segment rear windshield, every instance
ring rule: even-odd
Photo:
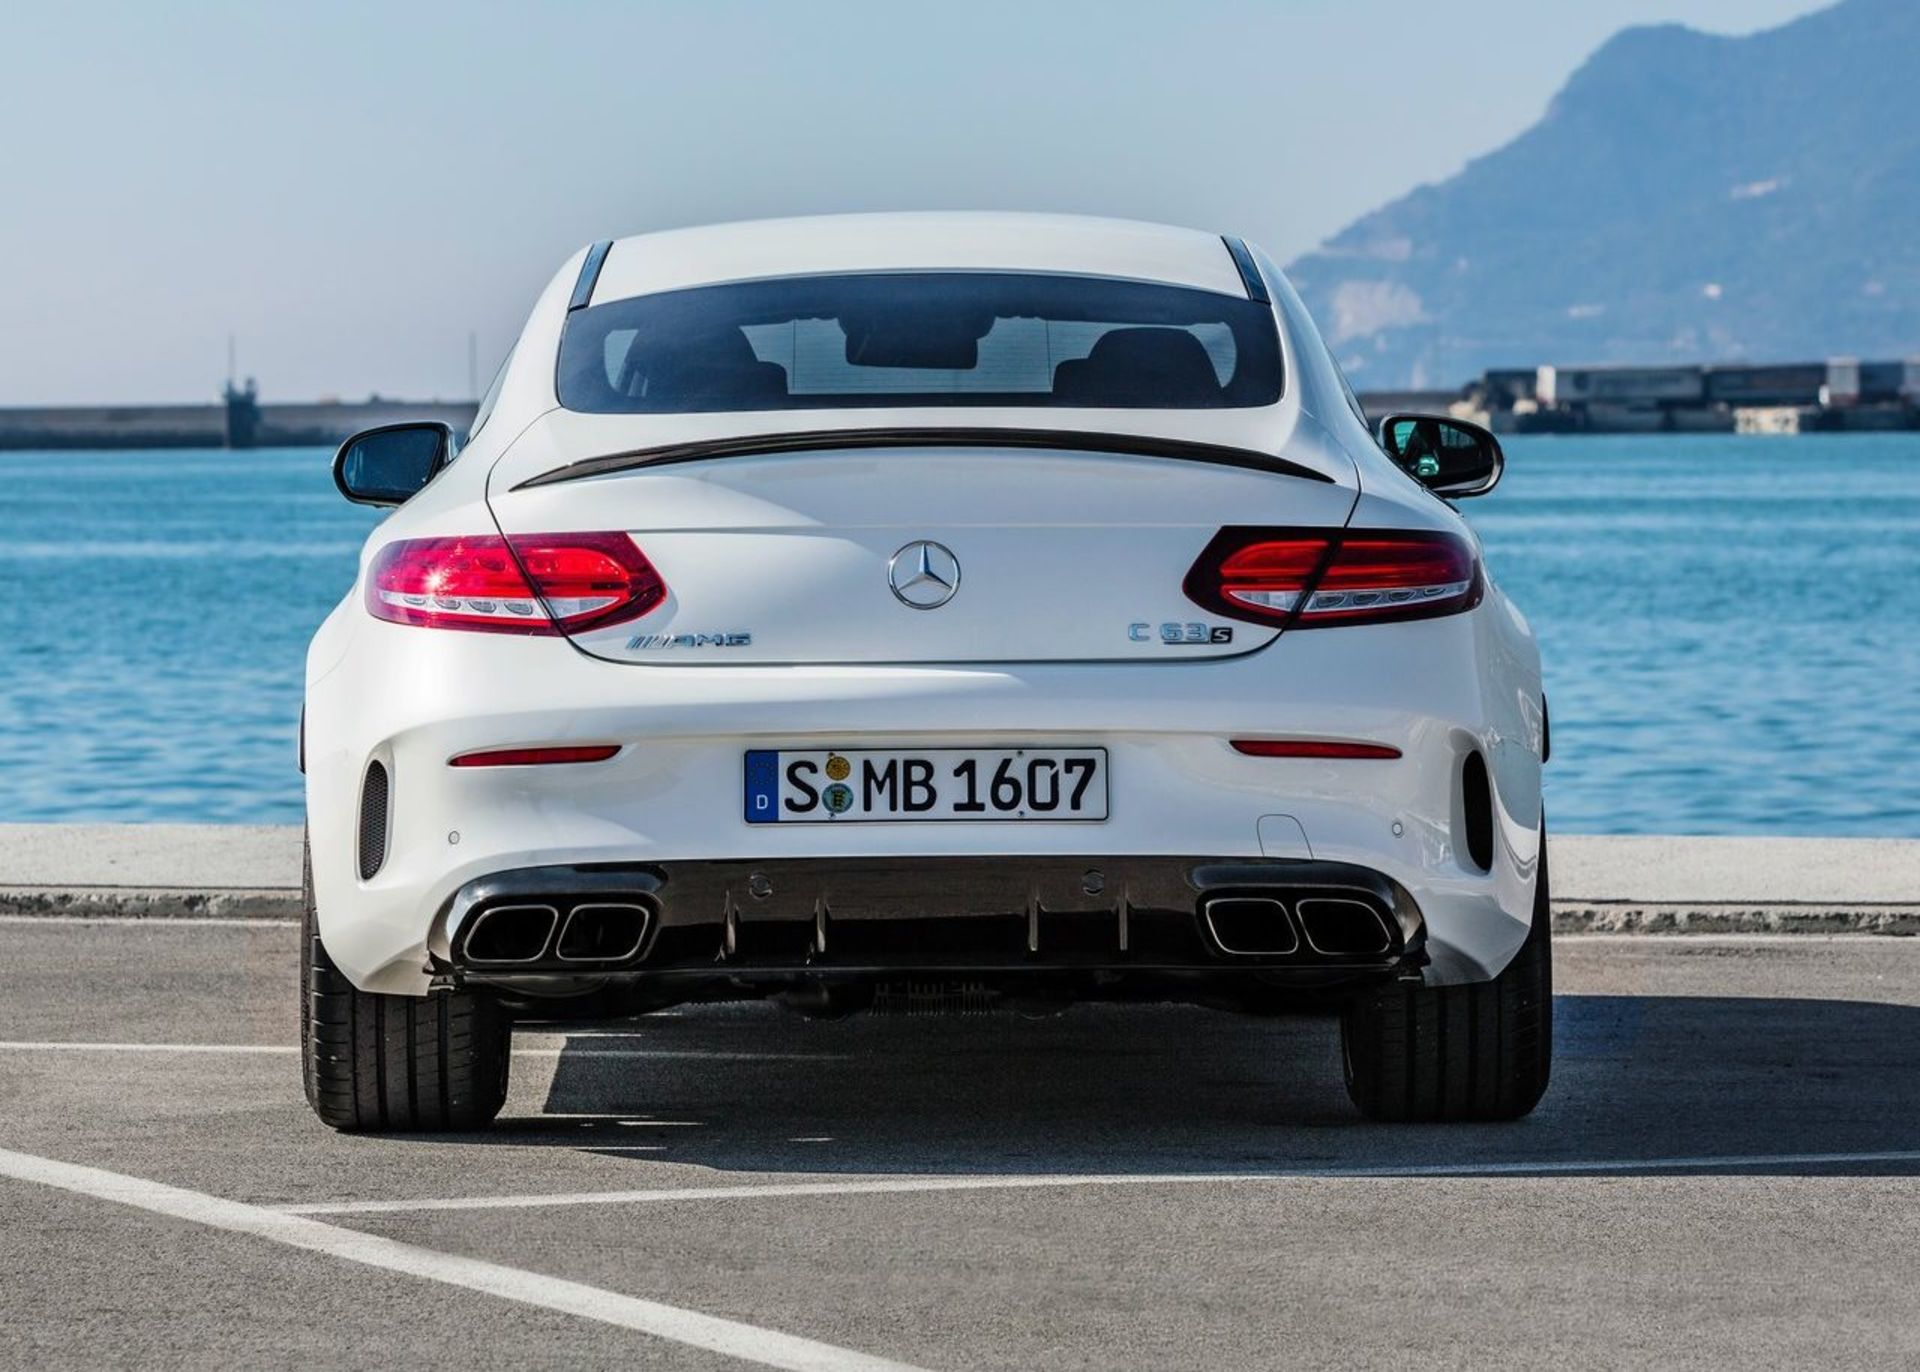
[[[1283,370],[1270,306],[1216,292],[1125,280],[1055,275],[942,272],[803,276],[709,286],[640,296],[575,311],[565,326],[558,367],[559,403],[571,410],[596,413],[647,413],[969,405],[1184,409],[1265,406],[1280,398]]]

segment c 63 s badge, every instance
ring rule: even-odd
[[[728,648],[751,646],[751,634],[746,632],[729,633],[708,633],[672,635],[650,634],[636,635],[629,639],[626,646],[629,651],[681,649]]]
[[[1232,626],[1207,624],[1199,622],[1167,622],[1156,625],[1145,622],[1134,622],[1128,628],[1128,638],[1135,643],[1158,642],[1166,646],[1180,646],[1200,644],[1227,644],[1233,641]]]

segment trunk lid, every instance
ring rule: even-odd
[[[594,656],[641,665],[1062,662],[1203,660],[1247,652],[1273,641],[1274,628],[1225,618],[1188,600],[1181,587],[1188,569],[1223,524],[1340,526],[1356,499],[1350,461],[1321,452],[1289,474],[1225,462],[1120,451],[994,442],[984,430],[979,440],[953,433],[937,445],[875,433],[842,435],[843,446],[693,458],[557,479],[542,475],[569,466],[556,446],[537,444],[552,460],[504,462],[494,472],[489,500],[503,533],[609,530],[628,533],[667,583],[667,600],[640,619],[574,634],[573,642]]]

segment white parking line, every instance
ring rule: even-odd
[[[332,1215],[481,1210],[780,1198],[1007,1190],[1196,1185],[1353,1179],[1415,1179],[1574,1175],[1652,1171],[1694,1171],[1767,1167],[1920,1162],[1920,1150],[1619,1159],[1541,1160],[1361,1167],[1313,1167],[1281,1169],[1268,1172],[928,1177],[873,1180],[625,1190],[613,1191],[291,1204],[274,1207],[284,1214]]]
[[[835,1054],[709,1050],[643,1049],[573,1049],[561,1047],[526,1047],[512,1049],[515,1056],[546,1058],[677,1059],[739,1061],[827,1061],[844,1060],[851,1055]],[[0,1052],[106,1052],[204,1054],[297,1054],[301,1050],[296,1045],[268,1045],[63,1041],[0,1041]]]
[[[65,1041],[0,1041],[0,1051],[31,1052],[104,1052],[202,1054],[298,1054],[298,1046],[286,1045],[207,1044],[179,1043]]]
[[[727,1052],[718,1048],[514,1048],[515,1057],[564,1057],[568,1062],[580,1057],[690,1057],[695,1060],[708,1059],[722,1063],[842,1063],[851,1059],[853,1053],[771,1053]]]
[[[918,1372],[911,1365],[756,1326],[487,1261],[448,1254],[282,1212],[96,1168],[0,1149],[0,1176],[51,1187],[392,1272],[433,1281],[592,1320],[765,1366],[805,1372]]]

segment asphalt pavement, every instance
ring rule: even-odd
[[[301,1097],[295,1034],[296,929],[283,921],[0,919],[0,1366],[1119,1368],[1410,1365],[1914,1366],[1920,1356],[1913,1292],[1920,1229],[1920,941],[1883,937],[1579,937],[1559,941],[1555,1082],[1535,1116],[1515,1125],[1400,1128],[1362,1122],[1340,1089],[1337,1028],[1324,1018],[1249,1019],[1182,1007],[1081,1008],[1062,1016],[806,1021],[764,1006],[691,1010],[587,1029],[522,1028],[505,1117],[490,1131],[448,1138],[335,1136],[311,1118]]]

